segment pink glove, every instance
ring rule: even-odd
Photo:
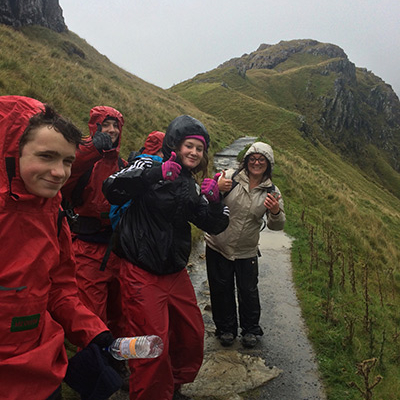
[[[201,188],[201,193],[207,198],[209,202],[218,202],[220,198],[219,193],[218,183],[218,179],[221,174],[217,172],[214,177],[213,179],[209,178],[205,178],[202,183]]]
[[[182,169],[181,165],[175,162],[176,157],[176,153],[175,152],[171,152],[171,156],[169,160],[168,160],[162,164],[162,171],[163,179],[172,181],[176,179],[179,175]]]

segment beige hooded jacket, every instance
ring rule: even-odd
[[[279,201],[280,205],[280,212],[275,216],[267,210],[263,204],[269,187],[271,191],[272,183],[270,179],[265,180],[258,186],[249,191],[249,179],[245,170],[243,168],[234,178],[238,183],[227,196],[224,201],[230,210],[230,220],[228,228],[218,235],[205,235],[207,245],[221,254],[226,258],[230,260],[251,258],[258,254],[258,248],[260,231],[263,221],[264,214],[266,214],[267,220],[267,227],[272,230],[278,231],[283,229],[285,221],[284,204],[281,197]],[[246,152],[245,157],[251,154],[258,153],[264,155],[268,160],[271,165],[272,171],[274,166],[274,157],[272,148],[267,144],[260,142],[255,142]],[[233,169],[226,171],[226,178],[230,179],[235,171]],[[280,194],[280,190],[275,186],[274,192]]]

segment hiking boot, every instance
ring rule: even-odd
[[[241,341],[243,346],[247,348],[254,348],[257,342],[257,339],[255,335],[251,333],[247,333],[243,336]]]
[[[234,341],[235,337],[233,333],[227,332],[226,333],[222,333],[219,337],[219,338],[221,345],[227,347],[232,345]]]

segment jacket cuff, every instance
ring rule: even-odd
[[[143,177],[144,177],[147,183],[152,184],[158,182],[158,181],[163,179],[162,171],[162,167],[160,166],[156,166],[154,167],[145,169],[143,173]]]
[[[105,348],[109,346],[114,340],[113,336],[110,331],[105,331],[98,334],[95,338],[94,337],[90,343],[92,343],[96,344],[101,348]]]

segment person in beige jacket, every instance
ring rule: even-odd
[[[269,229],[277,231],[283,229],[285,222],[284,203],[278,187],[273,184],[271,179],[274,165],[274,156],[271,146],[262,142],[257,142],[252,144],[246,153],[237,171],[233,170],[223,171],[219,181],[220,192],[225,192],[225,204],[230,208],[230,220],[228,228],[218,235],[206,234],[206,263],[210,292],[213,320],[216,327],[216,335],[224,347],[232,345],[238,333],[238,322],[235,295],[235,280],[239,307],[239,318],[243,347],[253,348],[257,342],[257,336],[264,335],[259,323],[261,313],[258,289],[258,243],[264,215]]]

